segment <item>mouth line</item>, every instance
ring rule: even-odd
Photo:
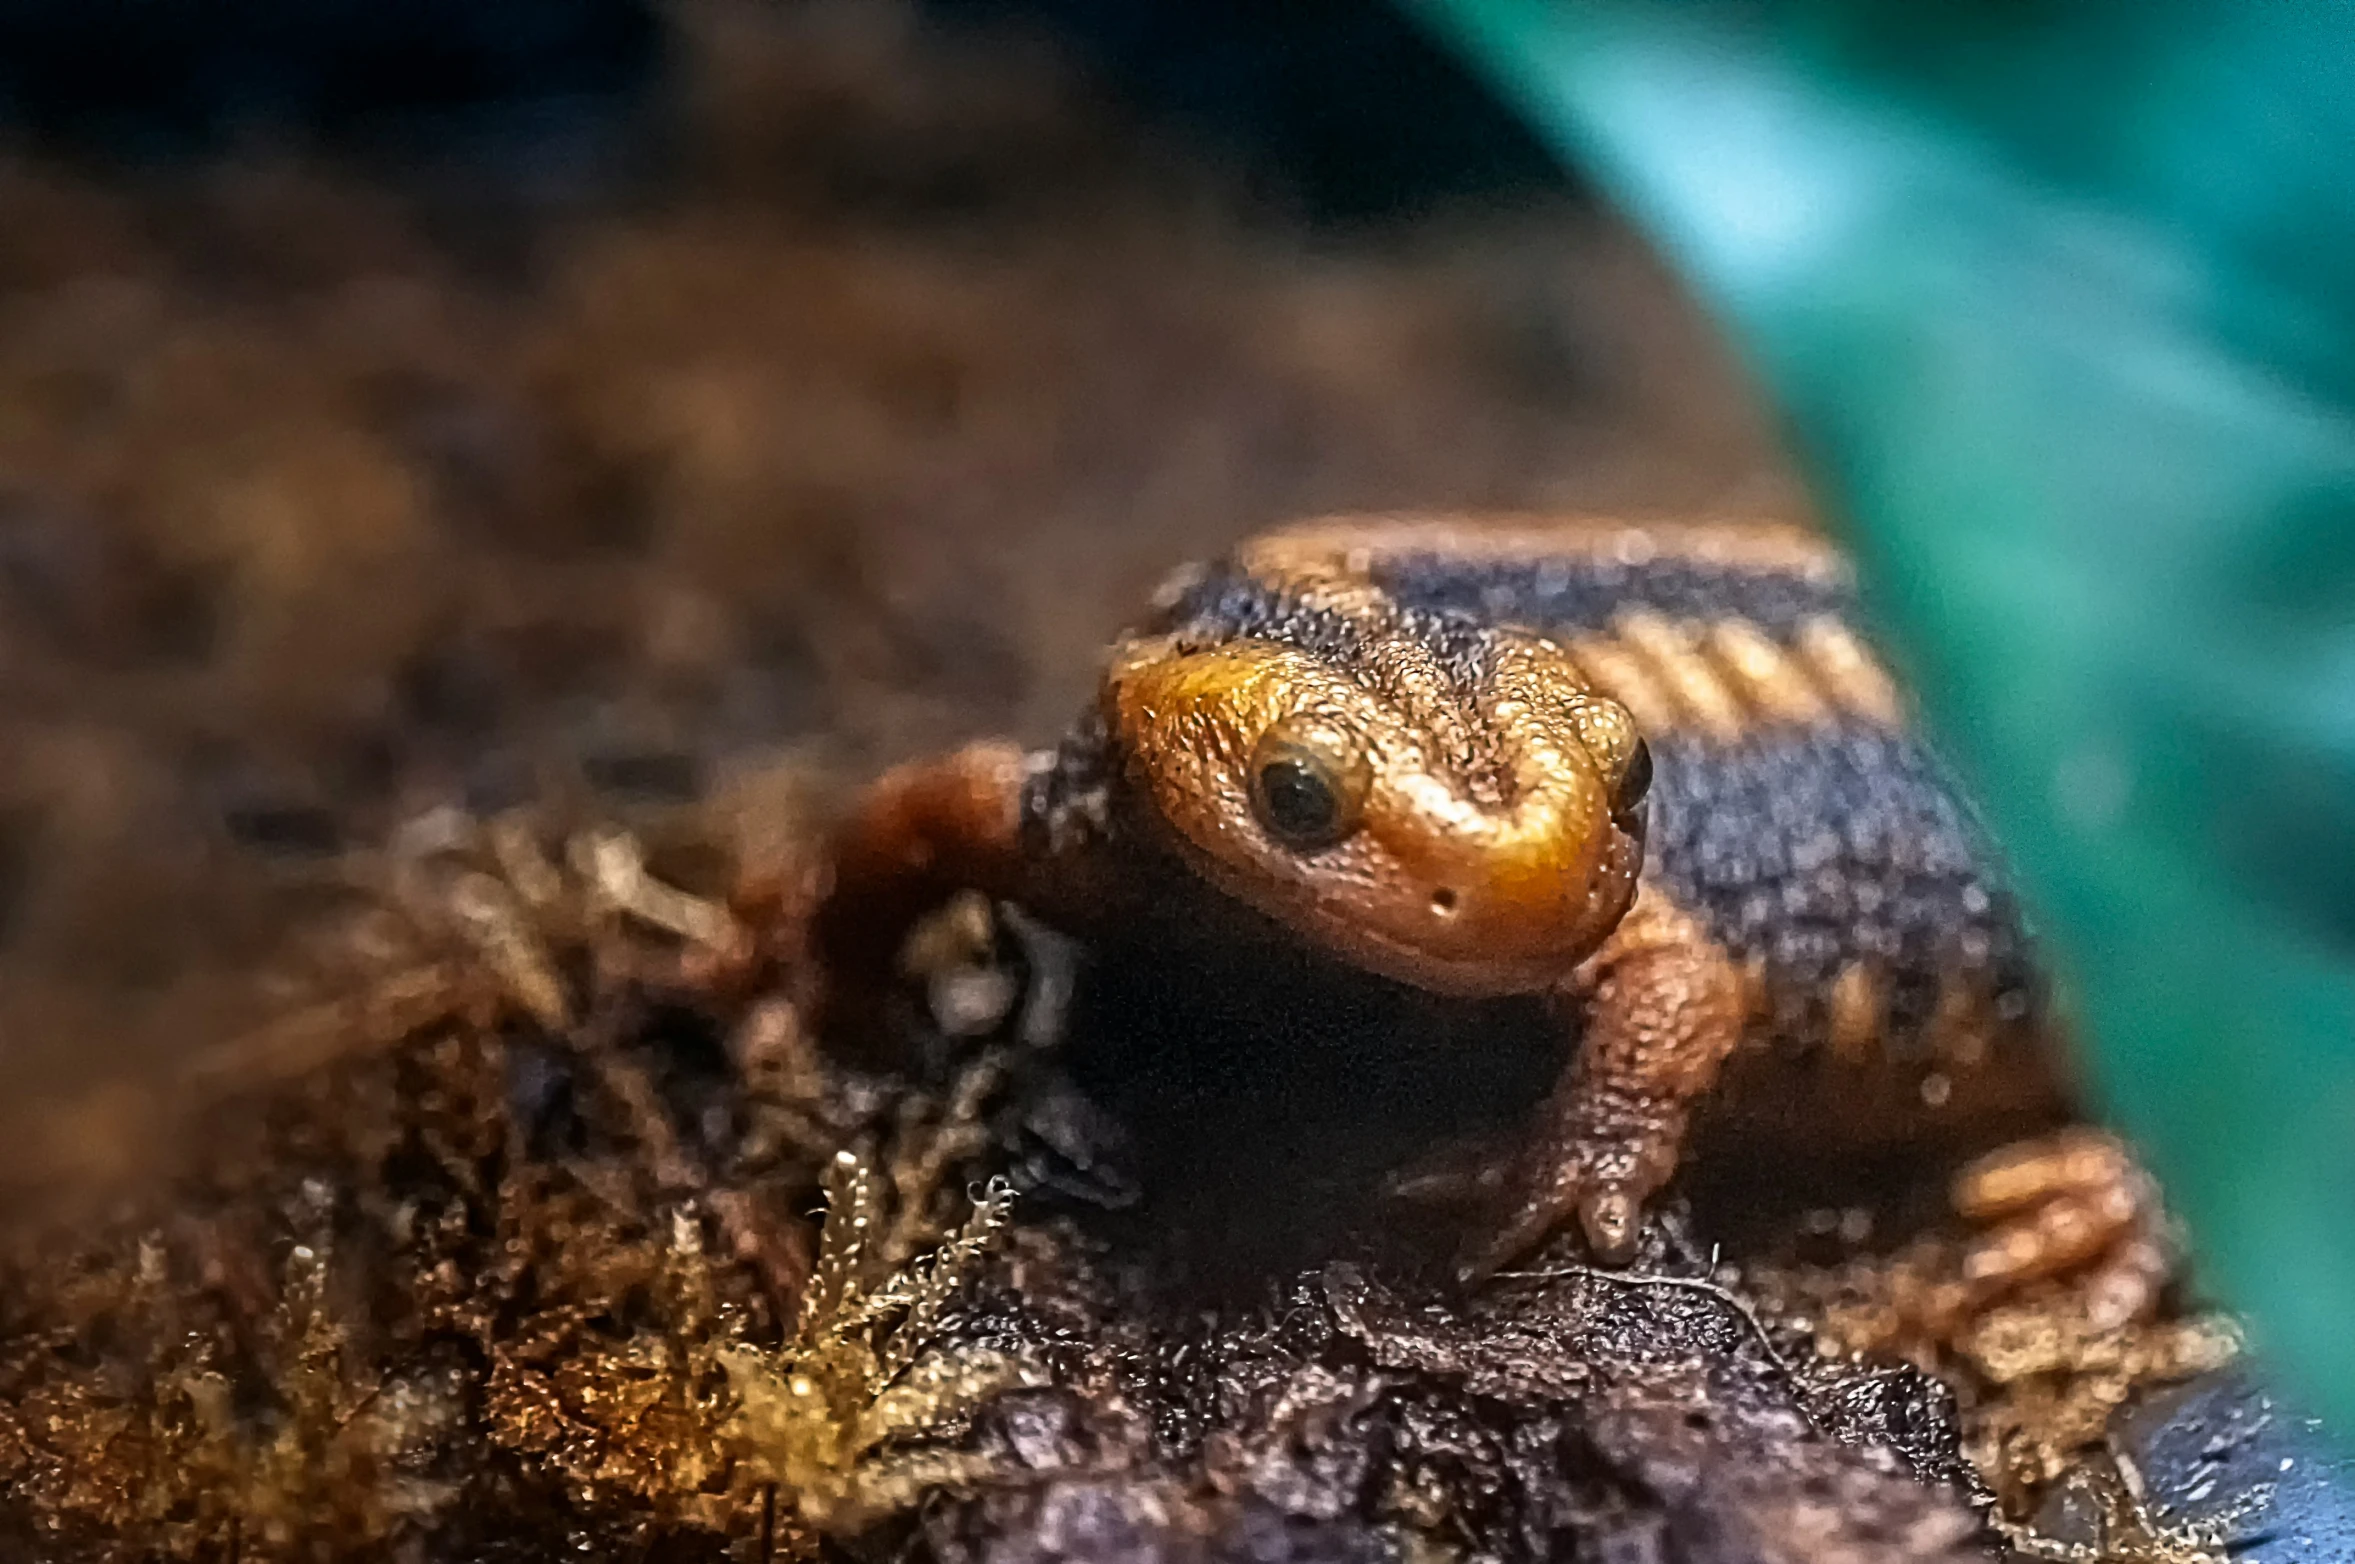
[[[1428,990],[1467,997],[1489,997],[1541,992],[1566,979],[1584,954],[1569,950],[1519,957],[1449,953],[1411,942],[1382,929],[1361,925],[1343,928],[1331,939],[1310,935],[1334,954],[1380,976]]]

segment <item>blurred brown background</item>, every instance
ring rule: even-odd
[[[881,1],[708,0],[654,12],[646,69],[615,129],[540,138],[524,173],[473,166],[465,143],[403,163],[399,135],[356,145],[210,123],[163,159],[92,154],[71,109],[35,100],[0,174],[0,1088],[21,1110],[190,1047],[260,1016],[316,864],[439,802],[486,811],[562,791],[614,806],[707,794],[747,768],[780,766],[839,783],[900,754],[984,730],[1049,740],[1088,687],[1096,649],[1165,568],[1270,522],[1332,509],[1461,506],[1793,513],[1800,500],[1720,348],[1628,234],[1565,185],[1482,179],[1478,143],[1417,134],[1425,98],[1397,89],[1287,162],[1120,67],[1168,54],[1150,35],[1109,56],[1071,40],[1047,6],[1012,20]],[[1327,200],[1314,171],[1350,167],[1352,137],[1421,159],[1376,200]]]

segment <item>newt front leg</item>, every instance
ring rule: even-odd
[[[1616,930],[1561,990],[1557,1000],[1582,1028],[1577,1056],[1543,1109],[1518,1185],[1516,1209],[1462,1270],[1467,1281],[1485,1275],[1528,1251],[1574,1217],[1598,1260],[1622,1265],[1632,1258],[1644,1205],[1676,1173],[1693,1108],[1708,1092],[1741,1036],[1745,1018],[1741,973],[1697,921],[1647,885]]]
[[[825,978],[826,1030],[838,1033],[866,1030],[864,1015],[887,988],[904,939],[916,921],[960,890],[977,890],[998,898],[1018,897],[1026,880],[1020,837],[1022,788],[1028,765],[1027,753],[1012,743],[985,740],[943,756],[897,766],[869,785],[834,837],[830,855],[831,883],[817,913],[814,940]]]

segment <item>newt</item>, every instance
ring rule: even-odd
[[[1271,532],[1171,577],[1108,654],[1096,698],[1053,750],[993,740],[891,770],[868,788],[837,840],[821,936],[842,963],[869,960],[951,889],[975,888],[1081,937],[1153,911],[1254,941],[1298,940],[1356,967],[1447,996],[1545,995],[1571,1038],[1568,1061],[1513,1175],[1508,1209],[1465,1249],[1464,1276],[1485,1276],[1568,1227],[1607,1265],[1632,1257],[1645,1206],[1676,1174],[1696,1108],[1720,1091],[1822,1147],[1985,1128],[1996,1144],[1956,1183],[1956,1204],[1980,1230],[1962,1268],[1975,1301],[2057,1274],[2083,1278],[2093,1316],[2123,1319],[2147,1308],[2168,1271],[2143,1178],[2114,1140],[2080,1127],[2004,1144],[2022,1117],[2074,1123],[2052,1004],[2020,906],[1973,809],[1907,715],[1906,698],[1861,627],[1851,566],[1826,540],[1789,525],[1568,518],[1405,517],[1335,518]]]

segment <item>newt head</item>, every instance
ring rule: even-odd
[[[1132,640],[1117,651],[1103,690],[1104,713],[1133,786],[1198,874],[1333,954],[1404,982],[1464,996],[1532,992],[1559,983],[1613,931],[1633,899],[1642,860],[1650,755],[1627,709],[1593,690],[1559,646],[1532,634],[1487,631],[1473,656],[1443,658],[1415,636],[1393,628],[1370,637],[1343,660],[1277,640],[1246,638],[1200,648],[1163,635]]]

